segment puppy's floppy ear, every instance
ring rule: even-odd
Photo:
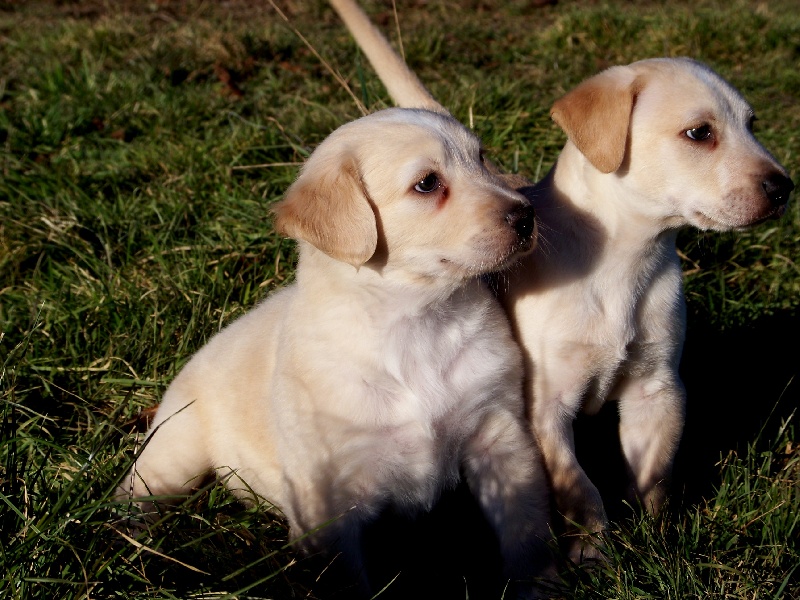
[[[276,229],[281,233],[290,237],[306,241],[333,258],[359,267],[372,257],[377,247],[378,233],[376,217],[360,176],[357,159],[347,151],[309,158],[298,178],[289,188],[281,201],[272,208]]]
[[[617,171],[624,160],[631,117],[636,96],[641,88],[642,83],[623,67],[613,67],[586,80],[555,102],[550,113],[554,121],[564,130],[568,137],[595,167],[604,174]]]

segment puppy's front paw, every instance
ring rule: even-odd
[[[566,541],[565,546],[566,555],[570,562],[576,565],[587,566],[598,563],[605,562],[607,558],[604,548],[605,546],[601,533],[582,532],[578,533],[573,532],[564,536]]]

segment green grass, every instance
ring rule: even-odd
[[[337,126],[360,115],[354,101],[266,2],[82,2],[0,2],[0,578],[0,596],[12,598],[78,598],[303,597],[324,566],[290,551],[282,522],[254,509],[243,509],[222,488],[205,489],[134,542],[127,536],[123,510],[109,501],[111,492],[133,458],[139,411],[154,406],[179,368],[216,330],[293,277],[294,245],[273,232],[267,215],[313,147]],[[677,465],[674,502],[664,519],[634,517],[621,509],[608,538],[609,563],[592,571],[565,571],[568,598],[799,598],[800,443],[792,414],[800,402],[796,340],[800,331],[800,210],[794,201],[784,218],[740,234],[681,234],[690,317],[683,372],[690,395],[687,427]],[[584,78],[609,65],[659,55],[690,55],[709,63],[743,92],[758,113],[757,135],[798,180],[800,173],[800,20],[793,0],[761,2],[564,2],[538,9],[523,0],[470,2],[397,3],[407,60],[436,96],[482,137],[490,154],[507,169],[538,177],[551,166],[565,138],[546,116],[553,100]],[[295,26],[348,81],[357,97],[373,111],[391,103],[329,6],[316,2],[280,4]],[[368,10],[392,33],[391,3],[367,2]],[[468,597],[462,584],[450,597]]]

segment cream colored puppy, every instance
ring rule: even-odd
[[[654,513],[661,507],[684,422],[685,391],[678,372],[686,325],[681,266],[675,245],[678,230],[687,226],[716,231],[738,230],[784,214],[793,184],[786,171],[752,135],[753,110],[737,90],[706,66],[691,59],[649,59],[609,69],[589,79],[554,103],[551,116],[569,138],[549,175],[536,185],[508,177],[535,205],[541,233],[542,246],[499,280],[497,288],[525,354],[528,412],[544,456],[557,506],[574,532],[603,530],[607,521],[600,494],[576,459],[572,424],[579,412],[596,413],[607,400],[619,400],[621,443],[630,476],[630,495]],[[331,0],[399,106],[439,106],[352,0]],[[576,542],[569,551],[574,560],[597,555],[593,546]]]
[[[753,111],[742,96],[710,68],[690,59],[649,59],[607,70],[587,80],[555,103],[550,114],[570,138],[550,173],[530,193],[546,233],[548,249],[513,272],[500,292],[524,349],[533,429],[542,447],[559,510],[571,522],[590,531],[600,531],[607,521],[599,493],[576,460],[571,424],[579,411],[594,415],[607,400],[619,400],[619,436],[630,478],[630,497],[652,512],[660,510],[683,427],[685,392],[678,372],[686,325],[681,266],[675,244],[678,231],[687,226],[720,232],[741,229],[784,214],[793,184],[783,167],[765,150],[752,134]],[[580,559],[581,545],[573,547],[573,559]]]
[[[450,116],[423,110],[387,109],[339,127],[314,151],[274,212],[276,228],[299,241],[300,254],[295,281],[222,330],[192,358],[167,390],[140,454],[119,495],[141,499],[145,509],[188,493],[204,476],[215,472],[241,499],[271,503],[287,517],[291,534],[304,548],[341,551],[357,574],[362,566],[360,535],[363,526],[385,508],[408,513],[430,509],[444,488],[456,485],[461,470],[498,535],[509,577],[531,576],[547,564],[548,500],[546,477],[523,414],[521,357],[502,308],[477,276],[505,266],[533,248],[536,234],[533,210],[522,196],[506,187],[482,165],[479,140]],[[361,572],[362,592],[369,593],[367,577]]]

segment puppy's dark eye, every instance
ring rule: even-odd
[[[426,194],[433,192],[440,187],[441,183],[437,174],[435,173],[429,173],[413,187],[418,192]]]
[[[704,141],[710,139],[712,136],[712,131],[710,125],[702,125],[702,126],[695,128],[690,129],[685,131],[685,135],[689,138],[695,141]]]
[[[757,121],[757,117],[754,115],[752,116],[751,116],[748,122],[748,130],[752,132],[753,131],[755,122]]]

